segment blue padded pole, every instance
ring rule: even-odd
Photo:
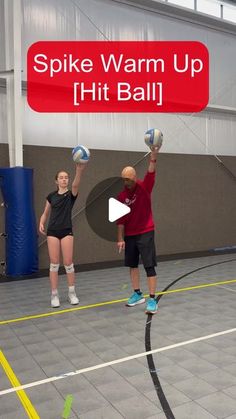
[[[33,169],[21,167],[15,167],[13,168],[0,168],[0,185],[5,205],[5,223],[6,243],[6,274],[10,276],[14,276],[31,274],[37,272],[38,268],[38,256],[37,233],[36,221],[34,209],[33,194]]]

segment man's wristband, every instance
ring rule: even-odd
[[[150,162],[152,163],[156,163],[157,160],[155,159],[151,159]]]

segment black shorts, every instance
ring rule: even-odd
[[[125,266],[129,267],[134,268],[138,267],[140,254],[141,256],[142,262],[145,268],[157,266],[156,257],[155,243],[154,236],[154,231],[150,231],[142,234],[131,236],[125,236],[124,241],[125,239]]]
[[[55,230],[48,230],[47,232],[47,236],[52,236],[58,238],[60,240],[69,235],[72,236],[73,236],[73,233],[71,228],[67,229]]]

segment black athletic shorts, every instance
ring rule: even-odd
[[[55,230],[48,230],[47,232],[47,236],[52,236],[58,238],[60,240],[69,235],[72,236],[73,236],[73,233],[71,228],[67,229]]]
[[[142,262],[145,268],[157,266],[156,257],[155,243],[154,236],[154,231],[150,231],[142,234],[131,236],[125,236],[124,241],[125,239],[125,266],[129,267],[134,268],[138,267],[139,262],[139,258],[141,255]]]

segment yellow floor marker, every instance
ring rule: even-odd
[[[24,390],[20,390],[16,392],[27,414],[30,419],[40,419],[40,417],[34,407]],[[21,384],[11,367],[9,363],[4,355],[2,351],[0,351],[0,364],[3,368],[7,376],[13,387],[17,387],[21,386]]]
[[[73,400],[73,396],[71,395],[67,395],[64,406],[63,414],[62,418],[64,419],[68,419],[70,415],[71,411],[71,408]]]

